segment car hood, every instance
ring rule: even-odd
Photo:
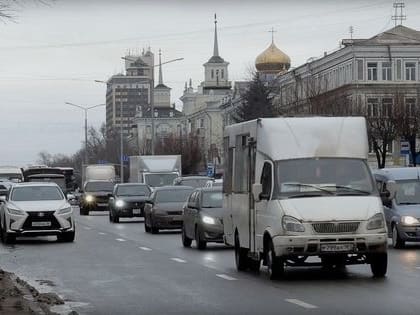
[[[143,202],[149,200],[150,198],[146,196],[116,196],[116,199],[121,200],[128,202]]]
[[[67,201],[63,200],[53,200],[49,201],[9,201],[7,206],[12,208],[29,212],[40,211],[55,211],[59,209],[66,208],[71,206]]]
[[[414,204],[412,205],[397,205],[397,210],[398,214],[403,215],[414,216],[412,217],[420,218],[420,204]]]
[[[201,213],[203,215],[208,215],[208,216],[216,218],[221,219],[223,218],[224,210],[223,208],[202,208]]]
[[[166,203],[156,203],[154,206],[155,209],[169,211],[179,211],[183,209],[183,206],[185,202],[168,202]]]
[[[286,215],[288,215],[307,222],[314,221],[326,221],[335,220],[337,221],[358,220],[362,221],[367,220],[378,212],[382,212],[383,208],[381,201],[377,196],[337,196],[335,197],[321,197],[288,199],[278,200]]]

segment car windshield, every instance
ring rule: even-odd
[[[397,191],[396,195],[395,200],[398,204],[420,204],[420,181],[418,180],[400,180],[398,181],[397,182]]]
[[[184,178],[180,181],[176,183],[179,185],[188,186],[195,188],[200,188],[205,186],[209,179],[207,178]]]
[[[150,194],[150,190],[147,186],[143,185],[121,185],[123,186],[118,186],[116,194],[119,196],[149,196]]]
[[[289,198],[309,196],[342,195],[369,195],[375,192],[371,174],[368,167],[364,161],[359,159],[337,158],[312,158],[308,159],[300,159],[280,161],[275,163],[275,169],[276,179],[274,193],[274,198]]]
[[[167,173],[169,174],[146,174],[145,177],[145,183],[152,187],[159,187],[163,186],[172,185],[174,179],[177,178],[177,174],[173,174]]]
[[[203,192],[202,201],[202,208],[222,208],[223,206],[223,196],[222,191],[213,191],[209,192]]]
[[[114,184],[111,182],[88,182],[85,187],[85,191],[90,192],[100,192],[98,191],[112,192],[113,190]]]
[[[161,203],[170,202],[182,202],[186,201],[189,196],[193,190],[193,189],[175,189],[173,190],[164,190],[156,192],[156,201]]]
[[[28,187],[17,187],[13,189],[10,200],[15,201],[33,201],[54,200],[64,200],[64,195],[58,187],[50,186],[30,186]]]

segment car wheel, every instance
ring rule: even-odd
[[[150,233],[151,231],[150,227],[149,227],[147,218],[145,215],[144,222],[144,228],[146,233]]]
[[[206,241],[202,239],[202,234],[199,229],[200,228],[196,227],[195,232],[195,237],[196,245],[199,250],[203,250],[206,249],[207,245],[207,243]]]
[[[392,229],[392,246],[396,249],[400,249],[404,247],[405,245],[405,241],[400,238],[396,224],[393,224]]]
[[[109,209],[109,221],[112,222],[113,222],[112,211],[113,210]]]
[[[282,277],[284,273],[284,260],[279,257],[277,257],[274,248],[274,244],[273,246],[272,240],[270,240],[268,246],[268,247],[265,252],[266,252],[266,258],[268,273],[270,277],[271,281],[272,280],[278,279]]]
[[[75,231],[71,232],[66,232],[57,236],[57,240],[60,242],[73,242],[75,238]]]
[[[249,249],[241,248],[240,246],[238,233],[235,233],[235,258],[236,266],[238,271],[244,271],[249,267],[248,250]]]
[[[388,260],[387,253],[379,253],[375,254],[370,255],[370,262],[371,270],[375,278],[376,277],[383,277],[386,275],[387,269]]]
[[[89,215],[89,210],[88,210],[84,208],[80,208],[80,215],[84,216]]]
[[[155,227],[153,223],[152,217],[150,216],[149,220],[151,232],[153,234],[158,234],[159,232],[159,228]]]
[[[115,223],[119,223],[120,222],[119,219],[120,219],[118,215],[114,215],[113,218],[113,222]]]
[[[191,247],[192,241],[192,239],[188,238],[188,235],[187,237],[186,232],[184,226],[182,226],[182,243],[184,247]]]

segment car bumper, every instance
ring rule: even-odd
[[[183,224],[183,219],[182,215],[154,215],[152,219],[154,226],[158,228],[167,229],[181,229]]]
[[[105,211],[109,210],[109,208],[108,203],[97,203],[94,202],[90,203],[83,203],[79,206],[82,208],[91,211]]]
[[[420,242],[420,226],[406,226],[399,224],[398,227],[398,231],[399,235],[402,240],[410,242],[410,241],[415,242]]]
[[[114,213],[119,217],[126,217],[130,218],[135,217],[144,217],[144,209],[132,208],[128,208],[124,209],[113,209]],[[137,209],[141,211],[137,212],[139,211],[136,212]]]
[[[223,226],[218,226],[220,225],[215,226],[207,225],[202,225],[201,227],[203,232],[202,232],[204,240],[207,242],[212,242],[223,243],[224,241],[223,237],[224,233],[224,231]]]
[[[343,254],[367,254],[381,252],[386,252],[387,248],[387,237],[386,233],[380,233],[376,234],[339,235],[325,235],[321,236],[317,235],[293,236],[277,236],[273,238],[273,243],[275,250],[277,256],[317,256]],[[326,251],[325,245],[335,245],[350,244],[348,250]]]

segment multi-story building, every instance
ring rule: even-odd
[[[106,125],[108,133],[115,129],[119,133],[122,124],[124,136],[128,136],[131,130],[137,110],[141,107],[149,107],[151,102],[153,90],[152,84],[153,80],[154,58],[154,54],[149,50],[139,55],[127,55],[125,58],[125,74],[118,74],[113,76],[107,81],[106,102]]]
[[[276,101],[281,110],[285,113],[299,114],[309,107],[330,106],[352,106],[356,105],[366,109],[366,114],[373,117],[385,115],[390,106],[402,97],[406,107],[417,106],[420,95],[420,32],[410,28],[399,25],[393,28],[368,39],[343,39],[341,48],[318,59],[314,59],[277,77],[278,94]],[[389,161],[398,163],[399,155],[399,144],[397,140],[393,145],[389,144],[389,150],[395,156],[389,155]],[[337,113],[342,114],[339,107]]]

